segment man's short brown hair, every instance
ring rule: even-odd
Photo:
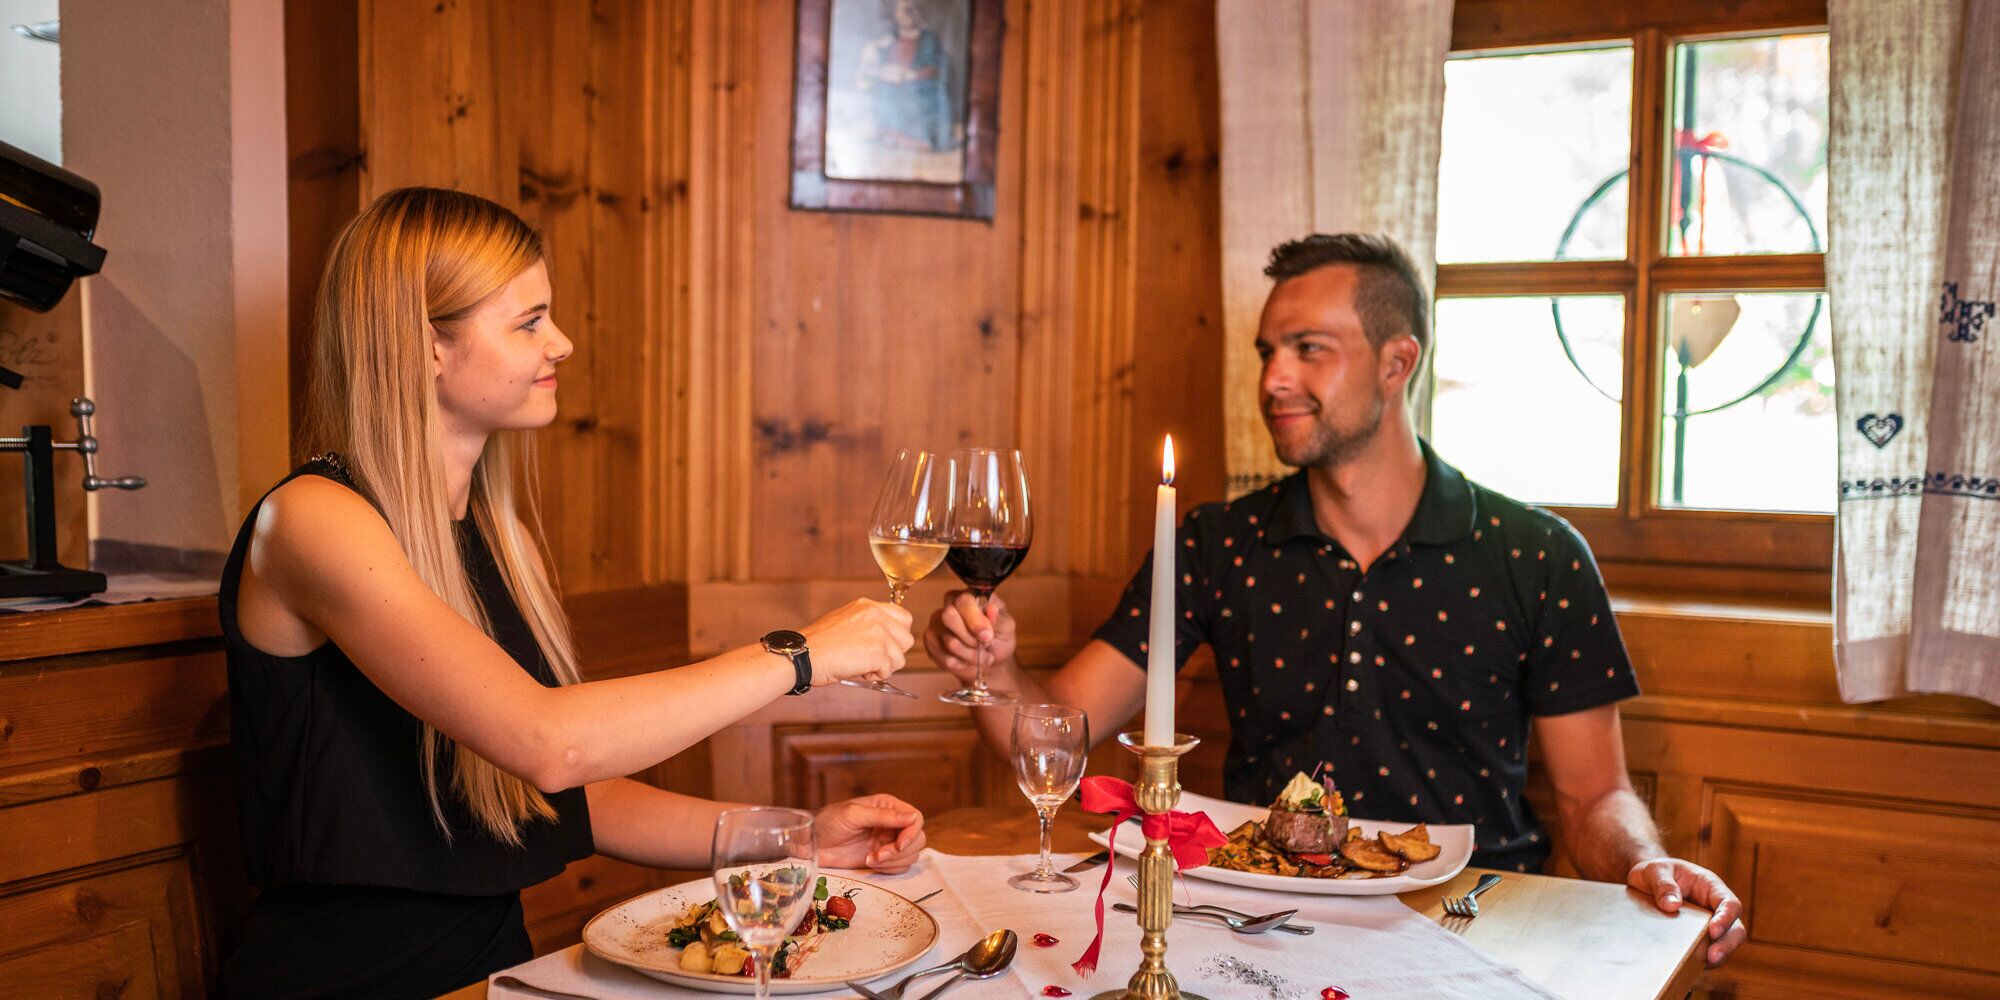
[[[1369,341],[1378,349],[1391,338],[1408,333],[1428,354],[1430,337],[1428,295],[1422,279],[1407,252],[1393,239],[1383,234],[1315,234],[1274,247],[1264,273],[1279,283],[1327,266],[1343,264],[1356,266],[1358,275],[1355,307]]]

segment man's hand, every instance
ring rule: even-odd
[[[831,868],[869,868],[886,872],[899,872],[910,868],[926,844],[922,814],[918,809],[890,795],[878,794],[834,803],[820,810],[814,820],[821,866]]]
[[[1015,653],[1017,646],[1017,623],[998,594],[991,596],[983,613],[971,592],[962,590],[948,594],[945,603],[933,616],[923,636],[924,647],[930,658],[963,682],[970,683],[974,673],[980,641],[989,642],[985,661],[989,667],[1007,662]]]
[[[1705,962],[1712,967],[1720,964],[1747,938],[1747,928],[1739,920],[1743,909],[1740,901],[1720,878],[1706,868],[1678,859],[1668,857],[1642,860],[1632,867],[1628,876],[1628,885],[1650,896],[1661,911],[1670,914],[1677,913],[1684,898],[1713,911],[1707,926],[1710,943]]]

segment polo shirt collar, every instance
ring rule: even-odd
[[[1441,545],[1459,541],[1473,533],[1476,510],[1470,486],[1460,472],[1439,458],[1426,440],[1419,439],[1427,470],[1425,486],[1404,537],[1409,543]],[[1317,525],[1306,472],[1301,470],[1271,487],[1279,494],[1269,516],[1264,537],[1266,544],[1277,545],[1300,537],[1331,543]]]

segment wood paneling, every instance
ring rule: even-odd
[[[659,311],[668,282],[658,278],[662,171],[683,135],[657,136],[660,60],[653,42],[662,4],[579,4],[529,0],[483,3],[453,1],[435,4],[288,5],[288,38],[295,51],[315,54],[289,77],[295,387],[303,384],[311,296],[329,240],[366,202],[400,185],[431,185],[462,189],[509,205],[542,230],[548,242],[553,318],[577,346],[563,369],[559,419],[537,435],[542,455],[544,521],[556,571],[567,593],[578,594],[664,583],[662,524],[679,518],[680,496],[660,489],[672,453],[661,444],[675,426],[666,413]],[[323,75],[312,70],[323,57],[337,65]]]
[[[787,208],[795,0],[759,0],[754,4],[757,59],[745,78],[755,93],[749,105],[756,126],[749,170],[755,263],[749,275],[753,337],[752,423],[756,488],[750,503],[751,573],[761,579],[864,575],[874,569],[863,538],[880,477],[898,449],[1015,444],[1021,163],[1003,156],[994,178],[998,209],[992,223],[929,217],[793,211]],[[1001,58],[999,141],[1009,144],[1022,128],[1022,48],[1010,38]],[[1007,3],[1006,20],[1019,22],[1023,4]],[[1031,478],[1049,458],[1027,456]],[[1022,572],[1041,571],[1033,553]]]
[[[185,857],[171,852],[140,864],[10,895],[0,893],[0,925],[11,932],[0,943],[0,978],[12,996],[52,998],[103,998],[190,997],[202,995],[201,954],[193,882]]]
[[[1012,777],[999,757],[989,751],[968,719],[945,722],[774,727],[772,752],[780,801],[814,809],[842,799],[884,792],[897,794],[929,815],[995,800],[1012,788]]]
[[[1766,790],[1722,788],[1714,793],[1710,862],[1727,880],[1756,888],[1751,940],[1762,945],[1899,963],[1934,965],[1991,977],[1985,985],[2000,988],[2000,955],[1974,945],[2000,939],[2000,916],[1975,894],[1938,890],[1961,882],[1990,883],[2000,878],[2000,817],[1941,813],[1862,801],[1776,794]],[[1838,906],[1829,905],[1826,874],[1841,872]]]

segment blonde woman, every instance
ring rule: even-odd
[[[309,436],[323,451],[277,486],[248,515],[220,585],[244,851],[260,896],[222,978],[226,996],[433,997],[531,957],[518,893],[593,852],[656,867],[705,868],[718,804],[626,779],[782,696],[847,677],[886,677],[899,669],[913,640],[906,611],[860,599],[801,629],[682,668],[582,684],[570,632],[544,560],[527,434],[555,418],[557,372],[574,347],[553,321],[543,246],[536,232],[500,205],[459,192],[411,188],[387,193],[346,226],[331,249],[318,299]],[[817,818],[824,865],[906,869],[924,843],[920,812],[886,795],[827,806]]]

